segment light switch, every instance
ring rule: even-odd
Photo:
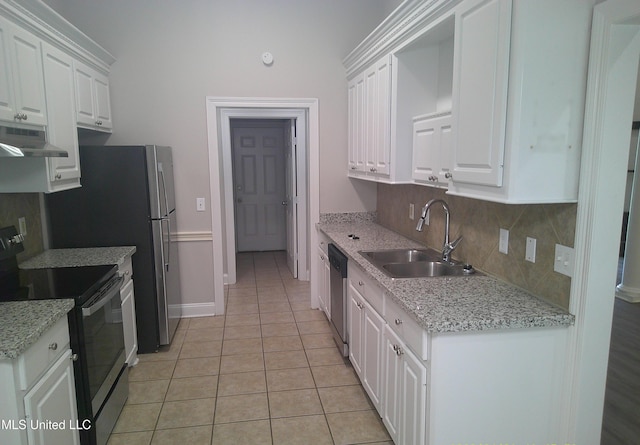
[[[574,265],[574,249],[563,245],[556,244],[555,248],[554,271],[570,277],[574,276],[573,275]]]
[[[410,203],[409,206],[409,218],[410,220],[414,220],[415,218],[415,208],[413,203]]]
[[[525,260],[530,262],[535,263],[536,249],[536,240],[535,238],[527,237],[526,240],[526,247]]]
[[[499,252],[504,254],[508,254],[508,250],[509,230],[500,228],[499,237]]]
[[[196,198],[196,209],[198,212],[202,212],[205,211],[205,198]]]

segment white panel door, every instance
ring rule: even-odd
[[[234,172],[237,251],[266,251],[286,249],[285,191],[285,155],[282,126],[272,128],[258,127],[237,127],[233,129],[232,142],[232,149],[234,153]]]
[[[294,278],[298,278],[298,265],[297,258],[298,254],[297,237],[297,183],[295,127],[296,122],[293,119],[286,123],[284,128],[285,134],[284,138],[285,150],[285,190],[286,212],[286,237],[287,265]]]

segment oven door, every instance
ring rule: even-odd
[[[86,374],[93,415],[96,418],[120,374],[125,362],[123,323],[122,319],[120,289],[123,279],[122,277],[116,276],[82,306],[81,313],[85,360],[86,360]]]

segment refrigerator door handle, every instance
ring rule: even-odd
[[[165,206],[165,210],[166,214],[163,215],[163,219],[167,219],[168,225],[167,242],[168,240],[167,248],[167,252],[168,250],[166,261],[164,265],[165,269],[168,270],[170,262],[171,251],[170,247],[171,241],[171,224],[169,216],[170,211],[168,203],[168,199],[165,180],[164,173],[162,168],[162,164],[158,164],[158,172],[159,172]]]

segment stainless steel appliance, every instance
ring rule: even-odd
[[[347,318],[347,257],[333,244],[328,244],[328,254],[330,265],[330,287],[331,309],[331,326],[334,340],[338,348],[344,357],[348,357],[348,341]]]
[[[32,128],[15,126],[0,125],[0,157],[68,157],[68,152],[47,142],[45,130],[37,127]]]
[[[0,228],[0,301],[70,298],[75,299],[75,306],[68,315],[71,349],[77,358],[74,363],[74,373],[79,421],[89,420],[92,428],[79,430],[82,445],[105,445],[128,396],[128,369],[125,363],[125,358],[120,289],[123,278],[118,275],[116,266],[96,266],[27,270],[18,270],[16,254],[23,251],[22,240],[14,227]]]
[[[138,353],[156,352],[160,345],[169,345],[181,316],[181,304],[177,247],[175,243],[176,223],[176,211],[173,184],[173,165],[171,148],[152,145],[142,146],[81,146],[79,151],[82,176],[82,187],[45,196],[49,218],[51,248],[94,247],[133,245],[137,248],[133,261],[135,305],[138,340]]]

